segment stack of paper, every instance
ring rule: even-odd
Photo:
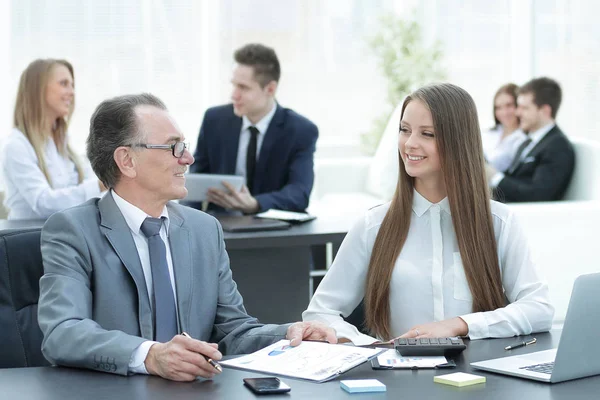
[[[423,368],[434,368],[439,365],[445,364],[448,362],[445,356],[426,356],[404,357],[398,354],[397,350],[391,349],[377,356],[377,364],[374,359],[372,363],[376,369],[391,369],[414,368],[418,369]]]
[[[365,379],[363,380],[344,380],[340,381],[340,385],[342,389],[350,393],[356,393],[379,392],[386,392],[386,386],[378,380],[374,379]]]
[[[274,209],[269,210],[255,215],[258,218],[275,219],[290,222],[304,222],[312,220],[317,217],[306,213],[286,211],[282,210]]]
[[[483,376],[481,376],[459,372],[455,373],[443,375],[439,375],[434,377],[434,382],[455,386],[460,387],[472,385],[486,382],[486,378]]]

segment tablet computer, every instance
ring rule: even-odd
[[[207,192],[209,188],[216,188],[222,190],[227,190],[222,183],[224,181],[232,185],[237,191],[241,190],[245,180],[243,176],[214,174],[192,173],[185,174],[186,180],[185,185],[188,191],[188,194],[185,199],[187,201],[205,201],[207,198]]]

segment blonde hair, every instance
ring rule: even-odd
[[[51,187],[52,183],[44,155],[44,150],[49,137],[43,128],[47,118],[46,111],[46,90],[52,70],[57,64],[67,67],[74,81],[74,73],[72,65],[65,60],[49,59],[37,59],[29,64],[21,75],[19,84],[14,113],[14,126],[24,134],[31,144],[38,160],[39,167]],[[74,109],[74,97],[66,117],[57,118],[53,127],[51,134],[59,154],[71,160],[75,165],[78,175],[78,182],[82,183],[84,176],[83,169],[80,161],[68,143],[67,136],[68,125]]]
[[[405,99],[402,108],[402,117],[407,106],[412,101],[420,101],[431,111],[443,176],[447,192],[453,225],[468,284],[473,298],[472,311],[476,312],[493,310],[505,305],[490,206],[490,194],[487,188],[482,147],[476,108],[472,98],[465,90],[450,84],[437,84],[420,88]],[[368,269],[365,296],[365,326],[374,334],[384,339],[391,339],[389,298],[391,277],[397,259],[407,238],[412,214],[414,179],[407,174],[403,162],[399,159],[399,178],[393,199],[376,237]]]

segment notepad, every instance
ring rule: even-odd
[[[374,379],[364,379],[362,380],[344,380],[340,381],[340,387],[349,393],[356,393],[379,392],[386,392],[386,386],[378,380]]]
[[[483,376],[476,375],[459,372],[455,373],[443,375],[434,376],[434,382],[444,384],[460,387],[483,383],[485,383],[487,379]]]

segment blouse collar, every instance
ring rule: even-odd
[[[450,215],[450,208],[447,196],[438,203],[433,203],[429,201],[424,197],[416,190],[414,190],[413,201],[412,208],[416,215],[420,217],[421,216],[432,207],[437,207],[444,211]]]

